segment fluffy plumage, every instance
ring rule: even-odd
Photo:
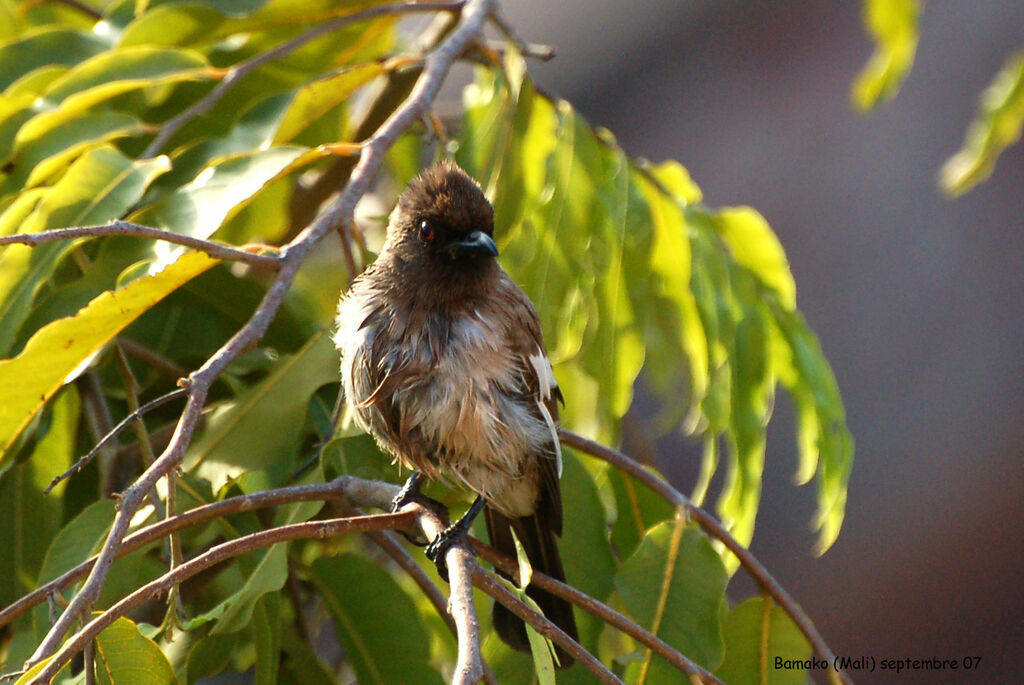
[[[544,349],[538,317],[530,300],[497,263],[493,239],[493,210],[477,184],[456,165],[441,163],[424,172],[404,191],[390,219],[386,241],[377,261],[360,276],[339,303],[335,341],[342,355],[342,382],[356,421],[404,465],[431,478],[451,479],[482,496],[492,544],[515,557],[511,531],[515,530],[536,570],[564,579],[554,535],[562,534],[562,509],[559,486],[561,455],[557,434],[559,391]],[[576,628],[571,605],[531,586],[529,591],[549,618],[575,637]],[[503,639],[518,649],[529,649],[523,622],[502,607],[495,606],[495,625]],[[559,653],[564,666],[569,662],[567,655]]]

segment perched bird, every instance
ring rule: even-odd
[[[359,276],[339,303],[335,341],[341,355],[342,384],[357,423],[375,437],[379,445],[414,473],[402,492],[417,494],[421,477],[446,480],[467,487],[478,495],[466,515],[427,550],[436,563],[447,545],[466,532],[473,518],[483,509],[492,546],[516,558],[513,530],[523,546],[533,568],[564,581],[564,573],[555,537],[561,535],[563,519],[560,491],[561,453],[557,433],[560,392],[545,351],[538,315],[529,299],[497,262],[498,250],[493,239],[493,209],[476,182],[452,162],[441,162],[421,173],[402,194],[390,218],[385,244],[376,261]],[[571,604],[532,585],[526,590],[551,620],[576,640],[577,632]],[[513,648],[529,651],[524,622],[498,603],[492,618],[499,636]],[[567,667],[573,660],[559,648],[559,664]]]

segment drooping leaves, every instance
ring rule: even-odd
[[[981,97],[978,116],[968,129],[963,147],[944,163],[940,175],[940,185],[945,192],[952,196],[961,195],[991,175],[1000,154],[1008,147],[1019,141],[1024,123],[1024,50],[1011,56]]]
[[[894,96],[908,73],[914,61],[918,39],[918,20],[920,12],[919,0],[864,0],[863,12],[865,25],[875,43],[875,51],[853,85],[851,96],[854,103],[861,110],[873,109],[877,104]]]
[[[818,473],[820,549],[829,547],[841,523],[852,445],[831,370],[796,309],[796,287],[782,247],[763,217],[749,207],[714,210],[699,204],[701,193],[680,164],[640,165],[629,160],[608,134],[594,131],[566,104],[537,94],[515,55],[506,62],[507,80],[485,70],[466,92],[466,115],[457,160],[478,178],[493,200],[504,264],[537,305],[556,374],[568,401],[562,415],[563,424],[603,441],[615,440],[618,422],[631,403],[634,382],[641,373],[665,405],[662,425],[672,425],[685,417],[684,427],[706,441],[703,477],[694,492],[700,502],[719,461],[719,443],[725,441],[728,472],[718,509],[738,539],[747,544],[752,537],[765,453],[765,429],[772,412],[775,386],[781,382],[806,407],[799,429],[801,483]]]

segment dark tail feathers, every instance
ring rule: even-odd
[[[508,518],[488,507],[484,511],[491,545],[504,554],[515,559],[517,554],[512,534],[513,529],[523,546],[532,568],[561,581],[565,579],[554,531],[535,515],[521,518]],[[527,593],[539,606],[545,616],[576,641],[578,636],[572,604],[531,584],[527,589]],[[503,642],[520,651],[530,652],[524,621],[498,602],[494,604],[493,624]],[[560,668],[568,668],[575,660],[555,644]],[[507,578],[508,574],[500,573]]]

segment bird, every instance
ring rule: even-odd
[[[545,349],[539,317],[530,299],[498,263],[499,250],[494,240],[494,210],[477,182],[452,161],[440,161],[419,174],[401,194],[389,220],[385,240],[376,260],[359,275],[339,301],[334,340],[340,353],[342,386],[355,423],[372,435],[383,450],[412,472],[394,506],[418,496],[423,477],[467,488],[477,496],[465,515],[429,546],[427,552],[441,570],[445,549],[465,534],[482,509],[492,547],[516,559],[514,533],[522,545],[532,568],[564,582],[565,574],[556,540],[564,528],[560,484],[562,457],[558,436],[559,406],[564,400]],[[525,589],[547,617],[577,642],[578,634],[572,604],[532,584]],[[491,622],[502,641],[521,652],[530,650],[524,621],[496,601]],[[569,667],[573,658],[556,644],[559,667]]]

